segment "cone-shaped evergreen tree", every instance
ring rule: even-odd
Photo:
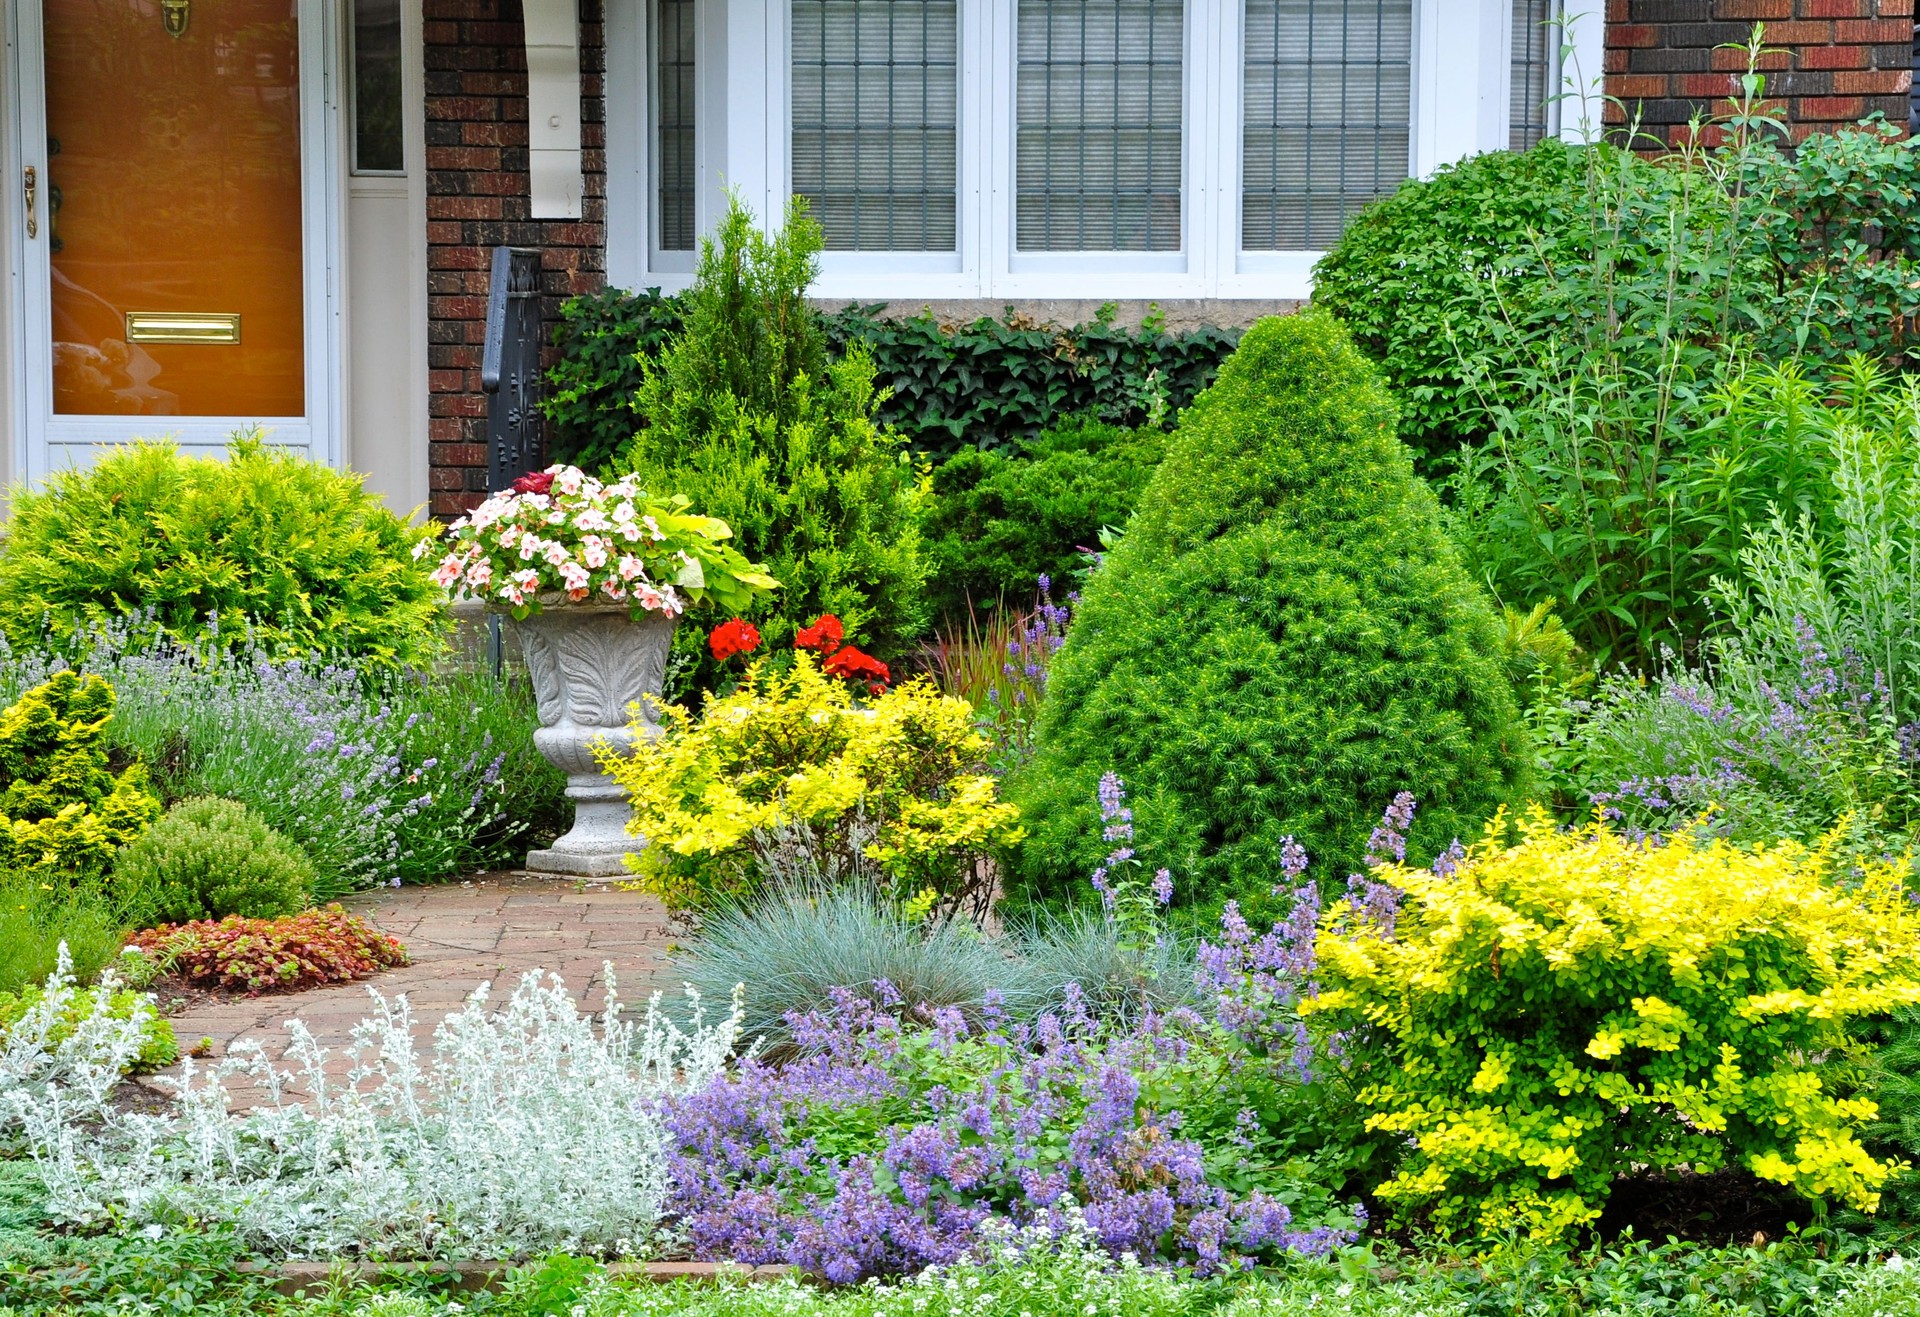
[[[1470,841],[1519,784],[1525,757],[1490,603],[1464,570],[1443,531],[1438,505],[1394,434],[1395,409],[1379,375],[1332,316],[1314,311],[1259,322],[1187,412],[1123,539],[1091,579],[1064,649],[1055,657],[1034,760],[1011,784],[1030,834],[1016,861],[1015,885],[1024,896],[1055,899],[1086,891],[1087,875],[1115,845],[1103,837],[1095,790],[1103,772],[1117,771],[1128,788],[1141,860],[1171,868],[1184,901],[1210,905],[1229,897],[1256,902],[1280,883],[1279,847],[1292,834],[1336,878],[1360,865],[1372,827],[1397,791],[1411,791],[1420,805],[1410,853],[1430,857],[1457,835]]]

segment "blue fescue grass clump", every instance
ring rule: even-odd
[[[370,667],[351,660],[277,659],[255,645],[233,644],[216,632],[206,644],[182,645],[133,617],[92,631],[60,650],[15,650],[0,640],[0,683],[8,696],[69,665],[104,676],[119,696],[110,736],[152,766],[157,786],[171,800],[210,795],[240,801],[308,853],[317,868],[312,897],[318,903],[378,883],[424,882],[518,860],[533,833],[557,820],[565,780],[533,750],[534,700],[524,686],[480,672],[425,674]]]

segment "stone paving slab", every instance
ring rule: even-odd
[[[593,1011],[605,1006],[605,963],[612,962],[623,1001],[641,1007],[652,990],[678,991],[668,962],[673,936],[665,908],[653,897],[546,875],[495,872],[459,882],[374,891],[347,898],[343,904],[403,942],[413,963],[357,982],[292,993],[210,1001],[169,1017],[183,1051],[209,1037],[211,1058],[221,1057],[243,1039],[258,1041],[275,1062],[284,1059],[290,1040],[286,1022],[297,1017],[330,1052],[329,1075],[344,1075],[348,1067],[345,1051],[354,1025],[371,1013],[370,987],[390,998],[405,994],[413,1010],[416,1037],[424,1046],[434,1027],[485,982],[493,984],[492,999],[502,1003],[524,974],[535,970],[559,973],[571,993]],[[235,1081],[229,1092],[236,1109],[253,1105],[266,1095]],[[140,1081],[169,1093],[153,1080],[179,1074],[180,1067]]]

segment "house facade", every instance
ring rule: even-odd
[[[545,316],[567,296],[606,286],[679,288],[692,276],[695,246],[735,191],[762,218],[804,195],[827,236],[816,296],[960,316],[1020,307],[1068,323],[1111,301],[1133,317],[1155,304],[1172,320],[1241,323],[1311,296],[1310,269],[1352,213],[1402,180],[1479,151],[1589,135],[1627,103],[1649,130],[1668,136],[1727,90],[1752,22],[1767,21],[1773,94],[1799,134],[1880,112],[1905,122],[1914,37],[1910,0],[1606,0],[1605,14],[1561,0],[1,0],[0,239],[8,275],[0,305],[0,471],[33,481],[131,436],[167,434],[209,452],[250,423],[319,459],[360,469],[395,507],[455,515],[485,491],[487,400],[480,379],[492,247],[535,248]]]

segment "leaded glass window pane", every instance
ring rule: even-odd
[[[1185,15],[1182,0],[1018,0],[1016,243],[1021,251],[1174,251],[1182,245],[1182,140]]]
[[[794,191],[807,199],[829,250],[948,251],[956,250],[958,21],[956,0],[792,0],[792,166]]]
[[[1248,250],[1323,250],[1333,245],[1347,220],[1369,202],[1394,190],[1409,172],[1413,17],[1411,0],[1247,0],[1245,31],[1242,246]]]

